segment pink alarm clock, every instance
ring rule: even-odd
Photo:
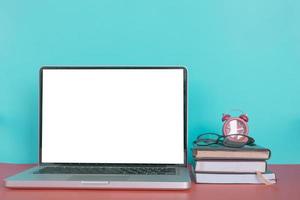
[[[248,118],[247,114],[242,114],[238,117],[232,117],[231,115],[227,114],[223,114],[222,121],[224,122],[223,127],[223,135],[226,136],[235,134],[239,134],[248,135],[249,131],[248,125],[247,123],[249,119]]]

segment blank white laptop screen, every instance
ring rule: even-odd
[[[42,157],[41,162],[46,163],[106,163],[173,164],[184,164],[184,69],[49,69],[45,68],[43,72],[42,81]]]

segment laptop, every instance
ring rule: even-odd
[[[187,70],[183,67],[146,67],[140,66],[122,67],[118,66],[108,67],[95,67],[47,66],[40,69],[40,100],[39,131],[39,162],[37,166],[5,179],[5,186],[12,188],[61,188],[84,189],[148,189],[181,190],[190,188],[191,182],[187,164]]]

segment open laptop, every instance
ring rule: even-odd
[[[188,168],[186,168],[187,160],[187,70],[183,67],[116,67],[42,67],[40,71],[40,94],[39,165],[15,175],[5,179],[5,186],[15,188],[41,188],[132,189],[189,189],[191,184]]]

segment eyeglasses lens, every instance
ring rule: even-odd
[[[200,136],[199,136],[197,140],[197,145],[202,146],[204,146],[214,144],[216,143],[219,137],[218,135],[214,134],[204,134]]]
[[[224,138],[223,143],[224,146],[233,147],[242,147],[247,144],[247,143],[249,139],[248,137],[240,134],[234,134],[236,135],[232,134],[234,135],[229,135]]]

